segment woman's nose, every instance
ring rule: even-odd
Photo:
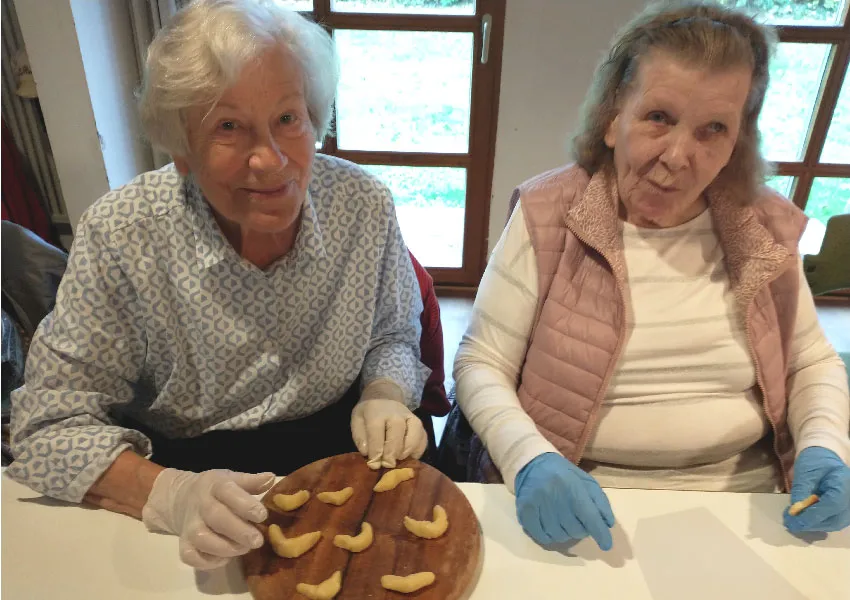
[[[674,131],[669,135],[666,147],[659,160],[671,171],[680,171],[688,166],[693,156],[695,139],[691,135],[684,131]]]
[[[288,158],[286,154],[280,147],[274,138],[270,135],[258,141],[253,149],[249,158],[249,167],[253,170],[265,173],[274,173],[283,169],[288,164]]]

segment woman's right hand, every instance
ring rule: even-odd
[[[602,550],[610,550],[613,544],[610,529],[614,525],[615,519],[607,497],[594,478],[557,453],[545,453],[533,459],[520,470],[515,479],[516,503],[518,520],[527,534],[537,542],[544,545],[582,539],[591,535]]]
[[[267,510],[254,495],[267,491],[275,481],[273,473],[250,474],[225,470],[213,470],[197,473],[168,468],[159,474],[142,511],[142,520],[149,529],[178,534],[180,555],[182,562],[199,569],[212,569],[225,565],[232,557],[244,554],[263,545],[264,538],[255,525],[267,519]]]

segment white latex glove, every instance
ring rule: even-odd
[[[213,470],[197,473],[168,468],[159,474],[142,512],[142,519],[149,530],[171,533],[179,536],[179,554],[183,562],[198,569],[212,569],[225,565],[232,557],[244,554],[264,543],[262,534],[252,523],[262,523],[267,517],[267,510],[253,494],[261,494],[270,488],[275,480],[273,473],[250,474],[225,470]]]
[[[352,411],[351,420],[352,437],[358,449],[367,459],[368,466],[373,469],[386,468],[394,468],[397,461],[410,457],[419,458],[423,455],[427,446],[427,436],[421,421],[401,401],[402,392],[397,385],[387,380],[380,380],[369,384],[364,390],[361,399]]]

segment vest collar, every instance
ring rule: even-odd
[[[715,230],[725,254],[726,267],[740,310],[746,315],[746,309],[761,288],[775,278],[778,273],[784,269],[788,261],[794,259],[793,253],[775,240],[773,236],[759,220],[752,207],[735,200],[727,190],[711,190],[707,192]]]
[[[715,231],[725,254],[726,268],[739,306],[746,315],[746,309],[760,289],[784,269],[788,260],[793,258],[793,253],[775,240],[771,234],[760,222],[753,208],[738,201],[728,191],[709,187],[707,194]],[[577,237],[596,250],[607,260],[618,279],[627,281],[622,235],[622,225],[618,215],[618,191],[616,177],[609,169],[601,169],[592,176],[581,198],[570,206],[565,207],[564,222]]]

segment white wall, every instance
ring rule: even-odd
[[[111,0],[70,0],[84,66],[87,84],[101,143],[109,187],[116,188],[126,183],[140,173],[152,169],[152,154],[144,142],[136,110],[134,91],[139,81],[128,2]]]
[[[126,3],[121,0],[15,0],[15,6],[39,94],[39,98],[71,226],[75,227],[84,210],[111,188],[125,183],[139,172],[149,168],[150,154],[139,141],[137,120],[133,110],[132,91],[136,84],[137,70]],[[103,146],[98,137],[99,130],[103,141]]]
[[[40,102],[70,222],[74,228],[85,208],[109,189],[107,176],[98,139],[91,99],[89,95],[71,7],[68,0],[15,0],[15,6],[34,77],[37,84]]]
[[[514,188],[528,178],[570,161],[568,150],[569,138],[596,65],[606,51],[615,32],[646,4],[645,0],[507,0],[507,9],[496,148],[489,228],[489,251],[495,246],[506,222],[509,199]]]

